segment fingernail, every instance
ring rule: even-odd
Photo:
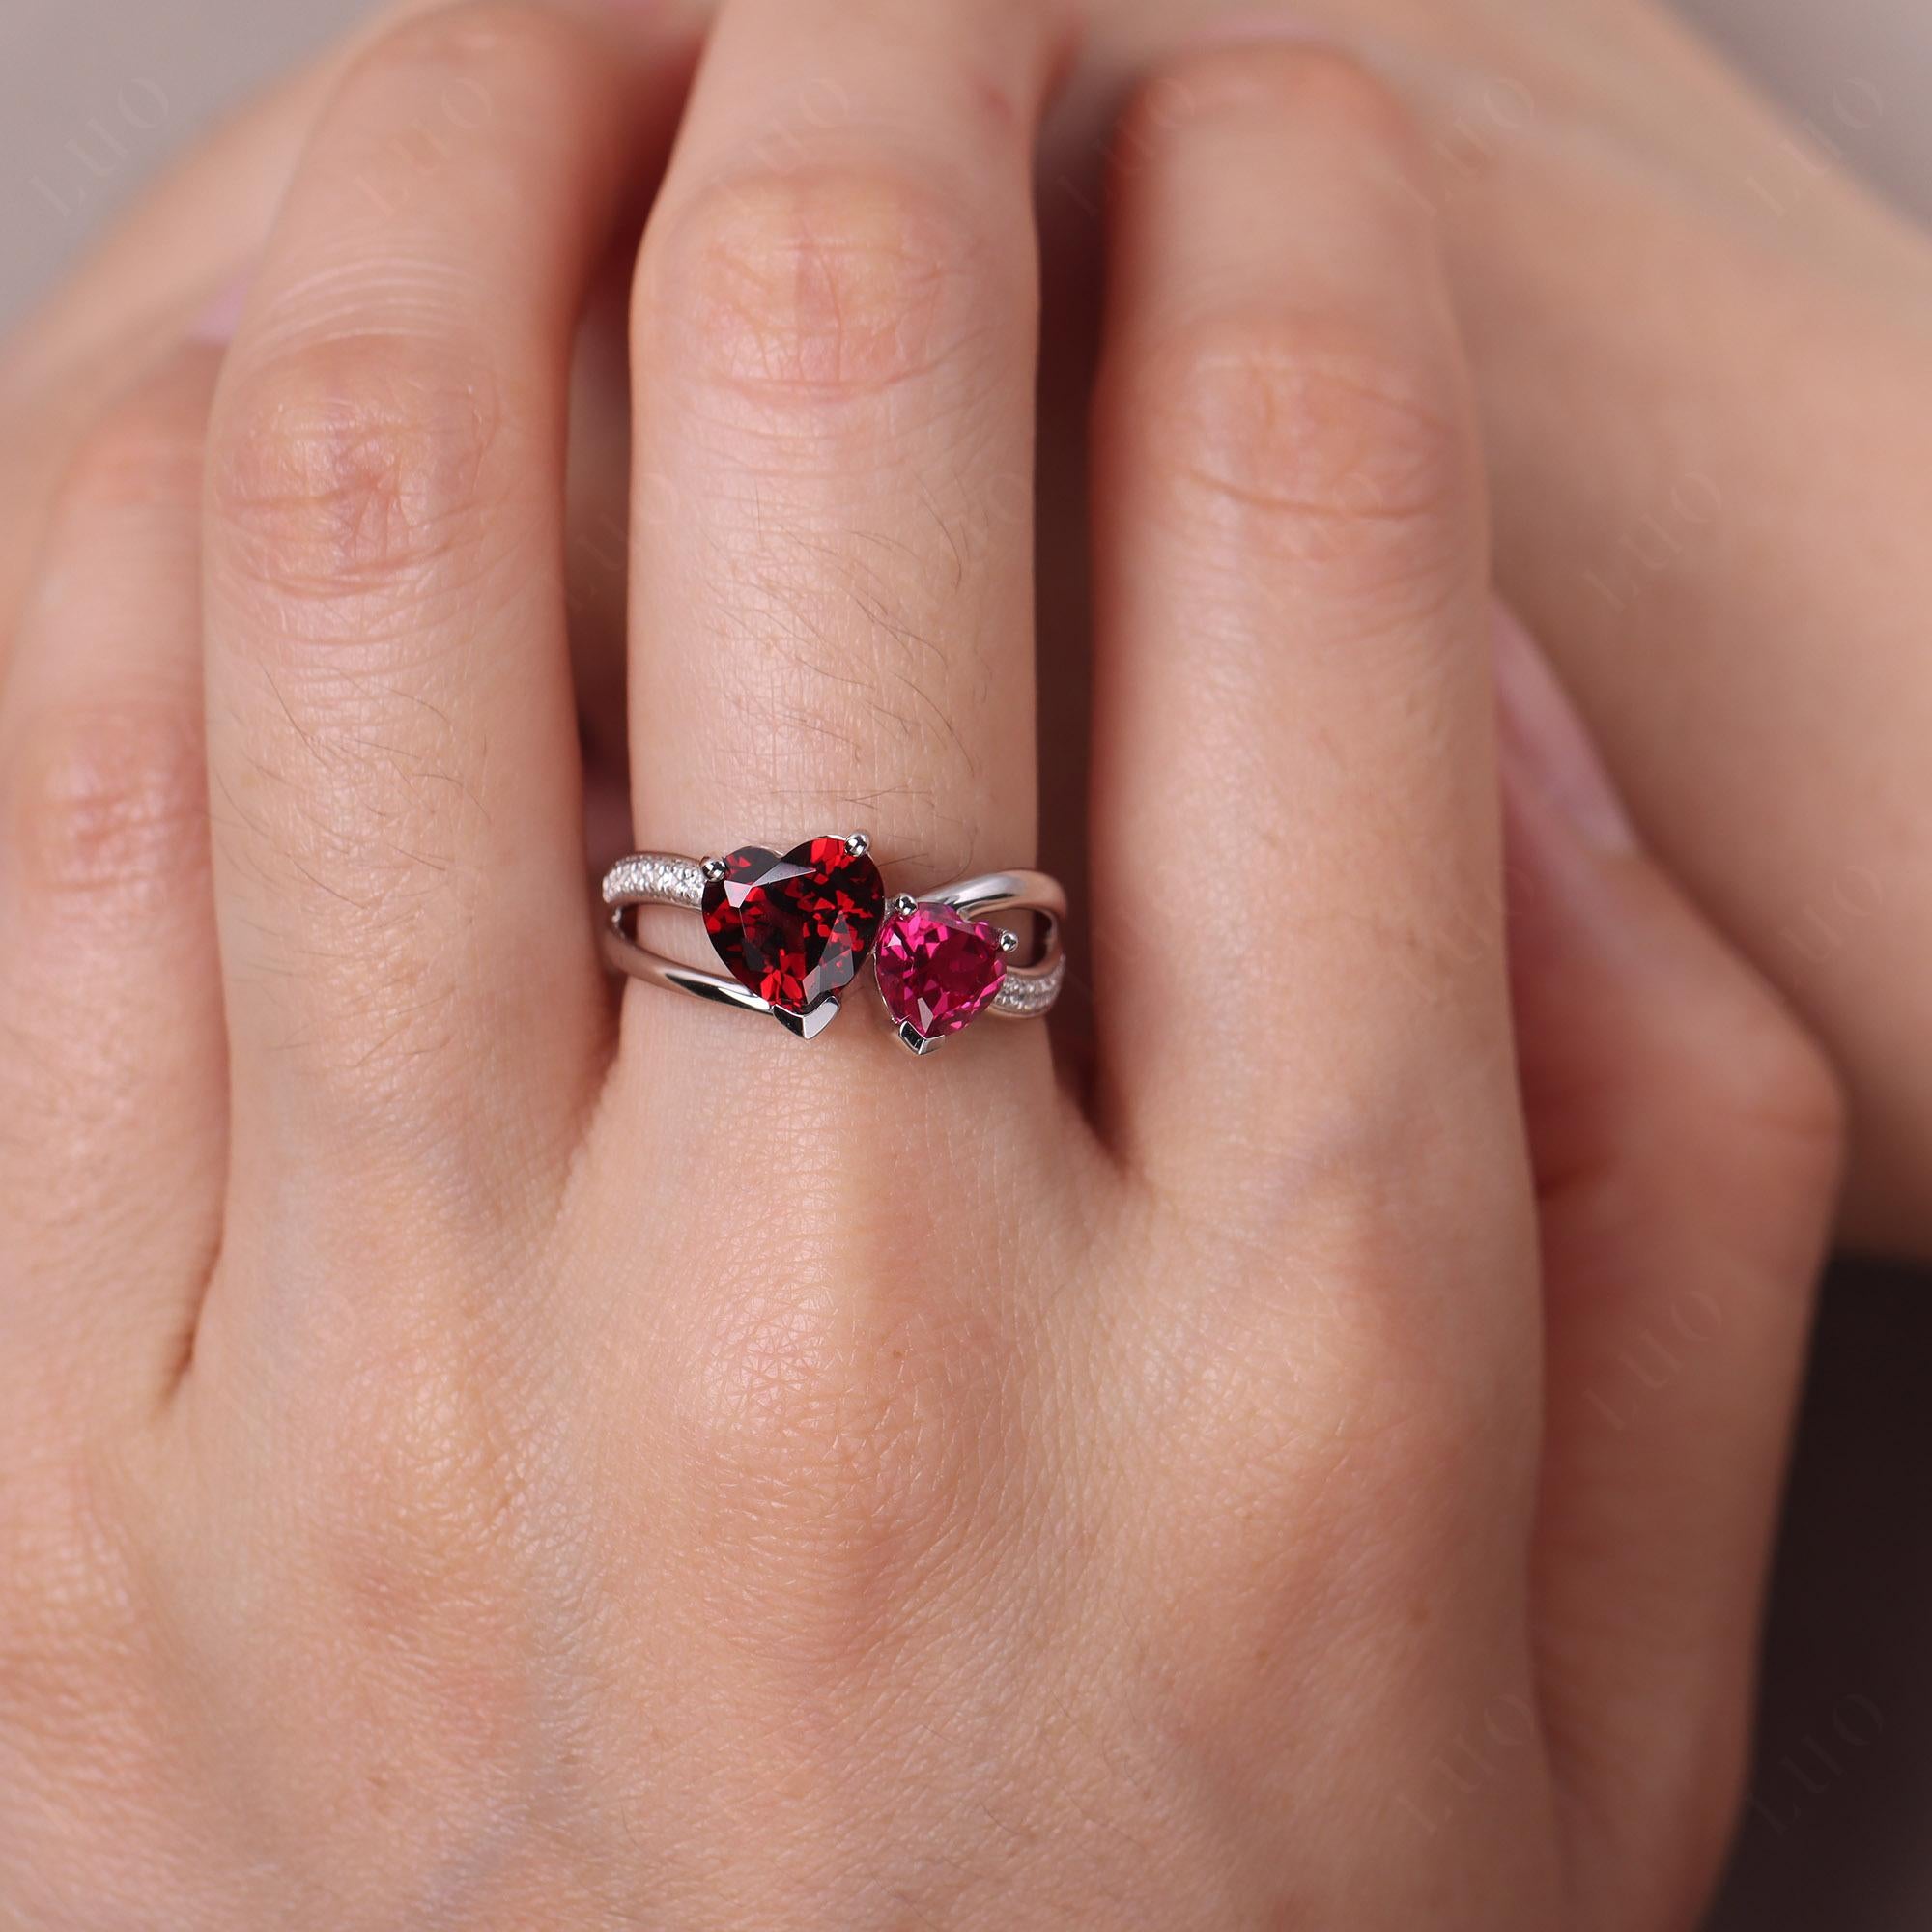
[[[216,346],[225,346],[233,339],[246,300],[251,277],[242,275],[236,278],[203,310],[190,327],[188,333],[192,339]]]
[[[1499,604],[1494,608],[1492,663],[1499,711],[1501,755],[1543,800],[1562,812],[1587,843],[1608,853],[1632,851],[1638,843],[1635,830],[1590,733],[1541,649],[1515,614]]]

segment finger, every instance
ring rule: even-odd
[[[0,346],[0,416],[9,428],[0,451],[0,497],[11,512],[0,524],[0,612],[14,611],[43,536],[38,511],[82,438],[122,392],[129,370],[161,358],[258,252],[307,132],[349,59],[394,19],[442,4],[444,0],[399,0],[309,66],[254,100],[165,174],[113,227],[96,250]],[[86,214],[91,189],[80,181],[49,190],[69,216]],[[11,638],[0,625],[0,672],[4,672]]]
[[[636,827],[645,843],[709,853],[745,841],[867,828],[895,888],[922,889],[976,867],[1031,864],[1036,832],[1030,534],[1037,277],[1029,185],[1031,138],[1061,43],[1055,9],[1020,0],[937,0],[918,8],[839,0],[739,0],[724,9],[644,248],[635,305],[636,420],[632,728]],[[681,1015],[693,1037],[711,1038],[716,1015]]]
[[[1586,1814],[1617,1821],[1615,1856],[1586,1880],[1592,1896],[1627,1898],[1629,1923],[1655,1922],[1711,1880],[1733,1826],[1749,1726],[1756,1622],[1818,1266],[1830,1220],[1840,1148],[1835,1086],[1821,1060],[1770,992],[1638,853],[1595,754],[1556,683],[1512,622],[1497,637],[1511,860],[1511,942],[1524,1096],[1541,1202],[1548,1350],[1545,1470],[1536,1550],[1535,1625],[1556,1763]]]
[[[49,1405],[78,1378],[147,1402],[181,1367],[199,1292],[215,1253],[225,1159],[225,1049],[211,885],[202,725],[199,547],[201,458],[219,352],[202,345],[179,352],[108,412],[76,455],[55,501],[0,712],[0,1353],[15,1404]]]
[[[1121,135],[1107,338],[1096,416],[1096,638],[1094,810],[1095,971],[1105,1122],[1137,1168],[1214,1197],[1271,1195],[1284,1173],[1324,1163],[1356,1173],[1363,1142],[1462,1147],[1492,1173],[1495,1134],[1512,1132],[1485,642],[1485,524],[1466,386],[1411,136],[1397,108],[1360,71],[1329,53],[1266,44],[1198,52],[1145,94]]]
[[[630,189],[668,137],[684,54],[639,13],[616,35],[556,8],[477,4],[420,19],[381,43],[347,77],[299,167],[253,289],[217,401],[211,446],[209,712],[217,898],[233,1047],[239,1185],[273,1188],[293,1165],[346,1165],[413,1191],[432,1159],[444,1185],[497,1203],[528,1195],[530,1175],[553,1175],[601,1067],[608,1010],[584,918],[581,780],[565,638],[562,507],[569,349],[581,303]]]

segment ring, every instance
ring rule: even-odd
[[[838,1012],[841,995],[870,959],[878,993],[900,1040],[917,1054],[927,1054],[985,1011],[1002,1018],[1041,1018],[1053,1008],[1065,979],[1065,895],[1057,881],[1039,871],[1018,870],[977,875],[922,895],[888,897],[866,834],[813,838],[782,854],[755,844],[702,861],[668,853],[639,852],[615,863],[601,881],[604,953],[610,966],[640,980],[774,1017],[799,1038],[813,1039]],[[647,904],[697,911],[728,977],[677,963],[639,943],[630,915]],[[1019,934],[985,918],[1004,911],[1032,915],[1040,925],[1037,958],[1018,964]]]

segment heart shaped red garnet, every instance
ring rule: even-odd
[[[867,852],[838,837],[820,837],[781,856],[759,845],[740,848],[724,859],[719,876],[707,880],[701,902],[702,917],[717,953],[738,982],[788,1015],[808,1016],[852,981],[871,947],[884,913],[884,887],[878,868]]]
[[[996,925],[967,920],[950,906],[934,903],[894,913],[879,939],[874,973],[889,1014],[911,1045],[932,1044],[968,1025],[997,996],[1005,980],[1004,935]]]

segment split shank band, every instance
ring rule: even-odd
[[[811,1038],[838,1013],[841,996],[868,963],[890,1018],[906,1046],[925,1054],[984,1012],[1000,1018],[1043,1018],[1060,995],[1066,970],[1062,931],[1067,905],[1060,883],[1038,870],[1013,870],[976,875],[914,896],[886,897],[864,833],[812,839],[782,855],[752,845],[719,860],[643,851],[618,861],[602,878],[603,948],[609,966],[641,981],[776,1018],[799,1037]],[[635,930],[635,909],[659,905],[701,914],[724,974],[682,964],[642,945]],[[1018,963],[1019,932],[992,922],[1003,913],[1038,923],[1037,957]]]

